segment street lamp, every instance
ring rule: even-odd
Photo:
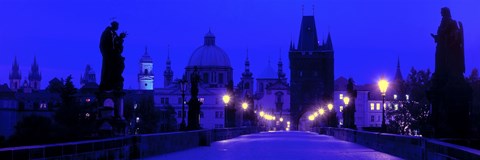
[[[229,95],[224,95],[222,98],[224,103],[225,103],[224,113],[225,117],[224,117],[225,119],[225,123],[224,121],[225,125],[225,129],[229,124],[228,125],[227,111],[228,104],[230,100],[231,99]]]
[[[180,80],[180,87],[182,94],[182,121],[180,125],[180,130],[186,130],[185,115],[185,94],[187,82],[185,79],[181,79],[183,80]]]
[[[327,108],[330,110],[328,111],[332,111],[333,107],[333,103],[332,105],[331,103],[327,105]]]
[[[322,107],[320,110],[319,108],[319,113],[322,117],[323,115],[325,112],[325,111]]]
[[[343,100],[345,104],[345,108],[346,106],[347,108],[350,101],[349,97],[344,97]]]
[[[246,111],[248,107],[248,103],[244,102],[243,104],[242,102],[242,107],[244,110],[245,111]]]
[[[244,110],[242,118],[242,122],[243,120],[242,124],[245,125],[245,120],[246,112],[248,107],[248,103],[244,102],[242,104],[243,111]]]
[[[383,100],[382,101],[382,122],[381,126],[383,131],[386,131],[385,114],[385,99],[386,93],[389,83],[387,80],[383,79],[378,82],[378,84],[379,88],[382,95]]]

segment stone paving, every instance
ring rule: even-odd
[[[199,160],[285,160],[306,160],[329,159],[341,160],[344,159],[364,160],[391,159],[400,159],[400,158],[365,147],[354,143],[338,140],[330,136],[316,134],[311,132],[289,131],[280,131],[278,132],[265,132],[241,136],[236,138],[212,143],[211,146],[194,148],[187,150],[151,157],[146,159]]]

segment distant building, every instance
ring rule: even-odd
[[[201,105],[200,122],[200,126],[203,128],[223,128],[225,125],[225,115],[224,110],[225,105],[222,100],[222,96],[226,94],[226,88],[228,84],[232,80],[233,73],[229,58],[225,51],[216,45],[215,40],[215,36],[209,31],[204,37],[204,44],[196,49],[191,56],[188,65],[186,66],[184,76],[186,80],[190,81],[190,76],[196,67],[200,75],[199,94],[199,98],[203,105]],[[158,107],[172,106],[177,112],[177,121],[179,125],[182,120],[182,103],[184,103],[190,99],[190,91],[189,87],[185,92],[186,96],[184,101],[182,100],[179,80],[172,80],[173,73],[170,68],[170,60],[167,58],[167,67],[164,73],[165,82],[163,88],[154,88],[154,96],[155,106]],[[185,105],[185,113],[188,113],[188,105]]]
[[[334,52],[331,37],[329,32],[326,42],[321,44],[317,36],[314,16],[303,16],[301,26],[298,43],[296,47],[291,41],[289,54],[291,75],[290,83],[291,87],[290,90],[291,94],[290,109],[294,127],[306,120],[304,113],[314,110],[316,106],[325,105],[332,102],[334,88]]]
[[[260,123],[264,123],[271,128],[278,130],[283,130],[290,129],[289,125],[286,123],[291,122],[290,107],[290,87],[283,71],[283,62],[279,59],[277,72],[273,69],[270,62],[268,64],[264,70],[261,73],[256,80],[255,105],[255,109],[259,112],[275,117],[275,119],[269,120],[266,118],[259,118]]]
[[[356,108],[355,117],[355,125],[360,129],[364,127],[381,127],[382,119],[382,97],[377,84],[376,83],[372,84],[359,85],[355,86],[355,90],[357,90],[357,97],[355,101]],[[389,109],[390,108],[396,110],[400,107],[404,106],[399,101],[410,99],[408,94],[401,95],[399,92],[400,87],[399,84],[403,82],[403,77],[400,68],[400,62],[398,59],[397,68],[395,74],[395,78],[391,81],[389,86],[387,90],[385,101],[385,108]],[[342,112],[345,106],[343,99],[347,94],[347,87],[348,81],[345,77],[340,77],[335,80],[334,90],[334,108],[337,113],[338,118],[340,127],[343,123],[343,117]],[[389,120],[386,120],[387,125]]]

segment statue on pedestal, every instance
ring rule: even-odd
[[[452,19],[449,8],[445,7],[441,9],[442,19],[436,35],[435,34],[431,34],[437,44],[435,56],[435,71],[432,76],[432,85],[427,94],[429,100],[432,104],[432,115],[431,119],[433,128],[433,136],[441,138],[461,138],[469,135],[469,126],[468,113],[472,90],[465,80],[464,75],[465,70],[464,51],[463,26],[461,22],[458,23]]]
[[[126,132],[126,123],[123,116],[123,98],[125,94],[123,91],[123,85],[124,79],[122,75],[125,67],[124,62],[125,59],[122,54],[124,48],[123,43],[127,34],[123,32],[118,35],[116,31],[118,30],[119,24],[118,22],[114,21],[102,33],[99,46],[102,56],[102,62],[101,79],[99,87],[99,92],[97,92],[97,97],[99,104],[99,126],[100,134],[105,136],[120,135],[124,135]]]
[[[200,123],[199,125],[200,115],[200,107],[203,103],[199,101],[198,97],[199,89],[200,76],[198,72],[196,65],[194,68],[193,74],[192,72],[190,76],[191,90],[191,98],[188,103],[189,108],[188,111],[188,125],[187,129],[190,130],[195,130],[200,129]]]

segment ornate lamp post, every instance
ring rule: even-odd
[[[345,106],[343,113],[343,124],[344,128],[349,128],[351,127],[350,110],[348,107],[349,101],[350,103],[350,98],[348,97],[344,97],[343,99]]]
[[[242,104],[243,111],[244,109],[242,120],[244,121],[241,123],[245,125],[245,118],[247,111],[248,107],[248,103],[244,102]]]
[[[382,126],[382,131],[386,131],[385,114],[385,99],[386,93],[389,83],[387,80],[383,79],[378,82],[378,84],[379,88],[382,95],[382,121],[381,128]]]
[[[224,113],[225,117],[224,116],[225,120],[225,127],[224,125],[225,129],[229,124],[227,116],[227,112],[228,104],[230,100],[230,96],[228,95],[224,95],[222,98],[224,103],[225,103]]]
[[[185,94],[187,83],[188,82],[184,79],[183,79],[181,80],[180,81],[180,87],[182,94],[182,121],[180,125],[180,130],[186,130],[185,115]]]

